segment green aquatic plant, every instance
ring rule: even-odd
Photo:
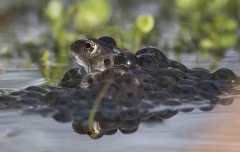
[[[232,15],[232,11],[230,7],[234,1],[230,0],[225,0],[221,1],[215,0],[211,1],[203,0],[198,0],[194,1],[190,0],[176,0],[177,13],[179,17],[180,23],[180,30],[177,37],[175,41],[175,48],[176,52],[195,52],[202,55],[203,57],[208,58],[211,56],[215,57],[213,61],[209,68],[212,69],[216,67],[220,60],[224,55],[225,52],[228,48],[237,46],[237,36],[238,22],[235,16]]]
[[[141,46],[141,41],[154,27],[155,20],[152,15],[148,14],[142,15],[137,16],[135,23],[130,29],[123,29],[118,23],[120,22],[108,22],[111,16],[111,6],[109,1],[101,0],[93,0],[77,2],[64,7],[61,1],[51,0],[48,4],[44,11],[49,24],[51,36],[53,39],[53,50],[55,53],[56,59],[56,63],[60,64],[60,67],[56,66],[52,69],[57,69],[49,72],[52,78],[59,78],[60,74],[63,69],[62,65],[67,64],[70,59],[69,49],[69,45],[75,40],[80,38],[91,37],[99,37],[103,35],[111,35],[119,42],[117,43],[121,45],[128,50],[138,50]],[[126,41],[126,39],[122,39],[122,37],[126,37],[129,39],[134,38],[134,42],[130,41]]]
[[[61,1],[55,0],[50,0],[46,8],[44,8],[44,14],[47,20],[49,28],[50,37],[52,37],[53,42],[53,46],[52,50],[55,54],[56,59],[55,62],[56,64],[51,68],[50,75],[52,79],[60,78],[68,66],[71,60],[71,56],[69,52],[69,47],[71,43],[75,40],[80,38],[91,37],[102,34],[100,27],[103,27],[109,19],[111,13],[109,1],[101,0],[94,0],[75,2],[65,7]]]
[[[39,17],[44,24],[47,32],[42,34],[39,38],[35,39],[30,38],[27,42],[20,41],[16,48],[21,56],[26,56],[39,65],[44,76],[48,79],[59,79],[69,67],[72,59],[69,51],[69,47],[72,42],[77,39],[88,38],[93,37],[97,38],[106,35],[114,37],[118,45],[126,50],[134,52],[144,46],[152,45],[157,46],[165,51],[174,50],[176,55],[176,59],[180,59],[181,53],[192,53],[210,59],[213,55],[214,59],[210,68],[214,68],[218,63],[228,48],[239,48],[239,37],[236,33],[240,20],[240,12],[238,8],[240,2],[232,0],[215,0],[211,1],[203,0],[178,0],[170,1],[164,0],[157,2],[151,2],[156,4],[155,10],[148,13],[138,14],[136,12],[137,8],[148,3],[143,1],[139,2],[135,0],[131,1],[123,0],[119,0],[115,2],[108,0],[98,0],[68,1],[51,0],[43,2],[39,6],[42,13]],[[48,68],[43,68],[41,58],[47,50],[49,54],[47,60],[55,64],[47,64]],[[14,51],[3,51],[6,50],[16,50],[5,46],[0,56],[14,57]],[[37,40],[45,42],[38,43]],[[45,73],[49,73],[47,77]],[[176,31],[178,32],[175,38]],[[23,53],[25,51],[28,53]]]
[[[52,51],[55,53],[55,61],[56,63],[61,65],[65,64],[65,68],[61,66],[54,66],[49,72],[52,79],[60,78],[63,73],[64,73],[64,69],[66,70],[71,60],[71,57],[69,53],[69,44],[75,40],[76,38],[77,40],[78,35],[77,33],[71,30],[71,28],[68,28],[68,25],[72,16],[74,12],[74,8],[71,6],[66,7],[65,9],[61,1],[55,0],[50,0],[46,8],[44,9],[44,13],[48,23],[49,27],[49,31],[51,34],[50,36],[52,37],[53,45]]]
[[[110,5],[109,1],[103,0],[91,0],[87,1],[81,2],[76,3],[76,10],[74,20],[74,28],[80,31],[82,31],[90,29],[95,30],[93,29],[99,26],[105,25],[109,19],[111,15],[111,12]]]
[[[148,14],[144,15],[140,15],[136,18],[135,23],[135,48],[134,50],[136,51],[140,49],[141,40],[143,36],[151,31],[154,27],[155,21],[152,15]]]

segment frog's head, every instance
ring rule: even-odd
[[[93,69],[95,61],[102,57],[103,56],[110,53],[114,53],[112,50],[104,46],[104,45],[100,40],[93,38],[89,38],[91,39],[84,39],[78,40],[72,43],[70,49],[71,53],[75,59],[77,63],[85,68],[86,72],[90,72]]]

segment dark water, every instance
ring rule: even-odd
[[[110,136],[106,135],[97,140],[93,140],[86,135],[80,135],[74,132],[70,123],[59,123],[50,118],[46,118],[36,115],[22,115],[22,111],[0,111],[0,152],[56,152],[89,152],[100,151],[104,152],[109,151],[122,152],[128,151],[143,152],[148,151],[153,152],[157,151],[178,152],[221,151],[240,151],[240,119],[239,121],[240,98],[234,100],[234,104],[227,106],[219,105],[210,112],[203,112],[196,109],[190,113],[180,113],[173,117],[165,121],[161,124],[152,125],[152,126],[144,124],[140,125],[139,130],[135,133],[126,135],[119,132]],[[30,85],[38,85],[46,82],[45,80],[36,69],[19,69],[9,69],[0,75],[1,87],[14,90],[22,89]],[[239,76],[240,74],[240,66],[239,53],[229,49],[217,68],[228,68],[232,70]],[[202,67],[207,68],[212,59],[200,59],[196,63],[196,56],[191,56],[186,54],[182,55],[181,62],[190,68],[193,67]],[[170,53],[168,58],[174,58],[174,54]]]

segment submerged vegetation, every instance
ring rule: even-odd
[[[34,38],[26,34],[24,38],[17,38],[11,39],[11,43],[8,42],[6,45],[1,45],[0,50],[1,58],[16,58],[16,51],[18,52],[17,57],[21,56],[27,58],[38,65],[43,75],[46,79],[59,79],[66,71],[69,67],[72,58],[69,52],[69,46],[74,40],[93,37],[97,38],[104,35],[109,35],[115,38],[119,45],[123,48],[130,51],[135,52],[143,46],[153,45],[168,51],[174,51],[176,55],[176,60],[183,53],[192,53],[207,58],[214,57],[209,69],[213,69],[218,63],[224,55],[225,51],[232,48],[239,49],[239,37],[238,33],[240,18],[239,20],[240,12],[238,8],[240,2],[233,0],[215,0],[211,1],[203,0],[175,0],[171,1],[165,0],[157,1],[129,0],[116,0],[118,1],[102,0],[66,1],[55,0],[30,2],[29,0],[21,0],[24,2],[20,5],[15,3],[8,5],[8,9],[0,13],[0,17],[5,24],[1,25],[4,29],[8,29],[7,24],[16,24],[18,20],[12,21],[2,17],[8,15],[18,17],[34,13],[35,17],[44,28],[38,36]],[[6,40],[1,40],[0,43],[5,44],[8,38],[6,36]],[[23,13],[17,15],[18,11]],[[34,29],[38,30],[39,26]],[[32,5],[36,7],[28,7]]]

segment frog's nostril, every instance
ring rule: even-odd
[[[104,64],[106,65],[110,65],[111,61],[111,60],[107,58],[105,59],[104,60]]]

